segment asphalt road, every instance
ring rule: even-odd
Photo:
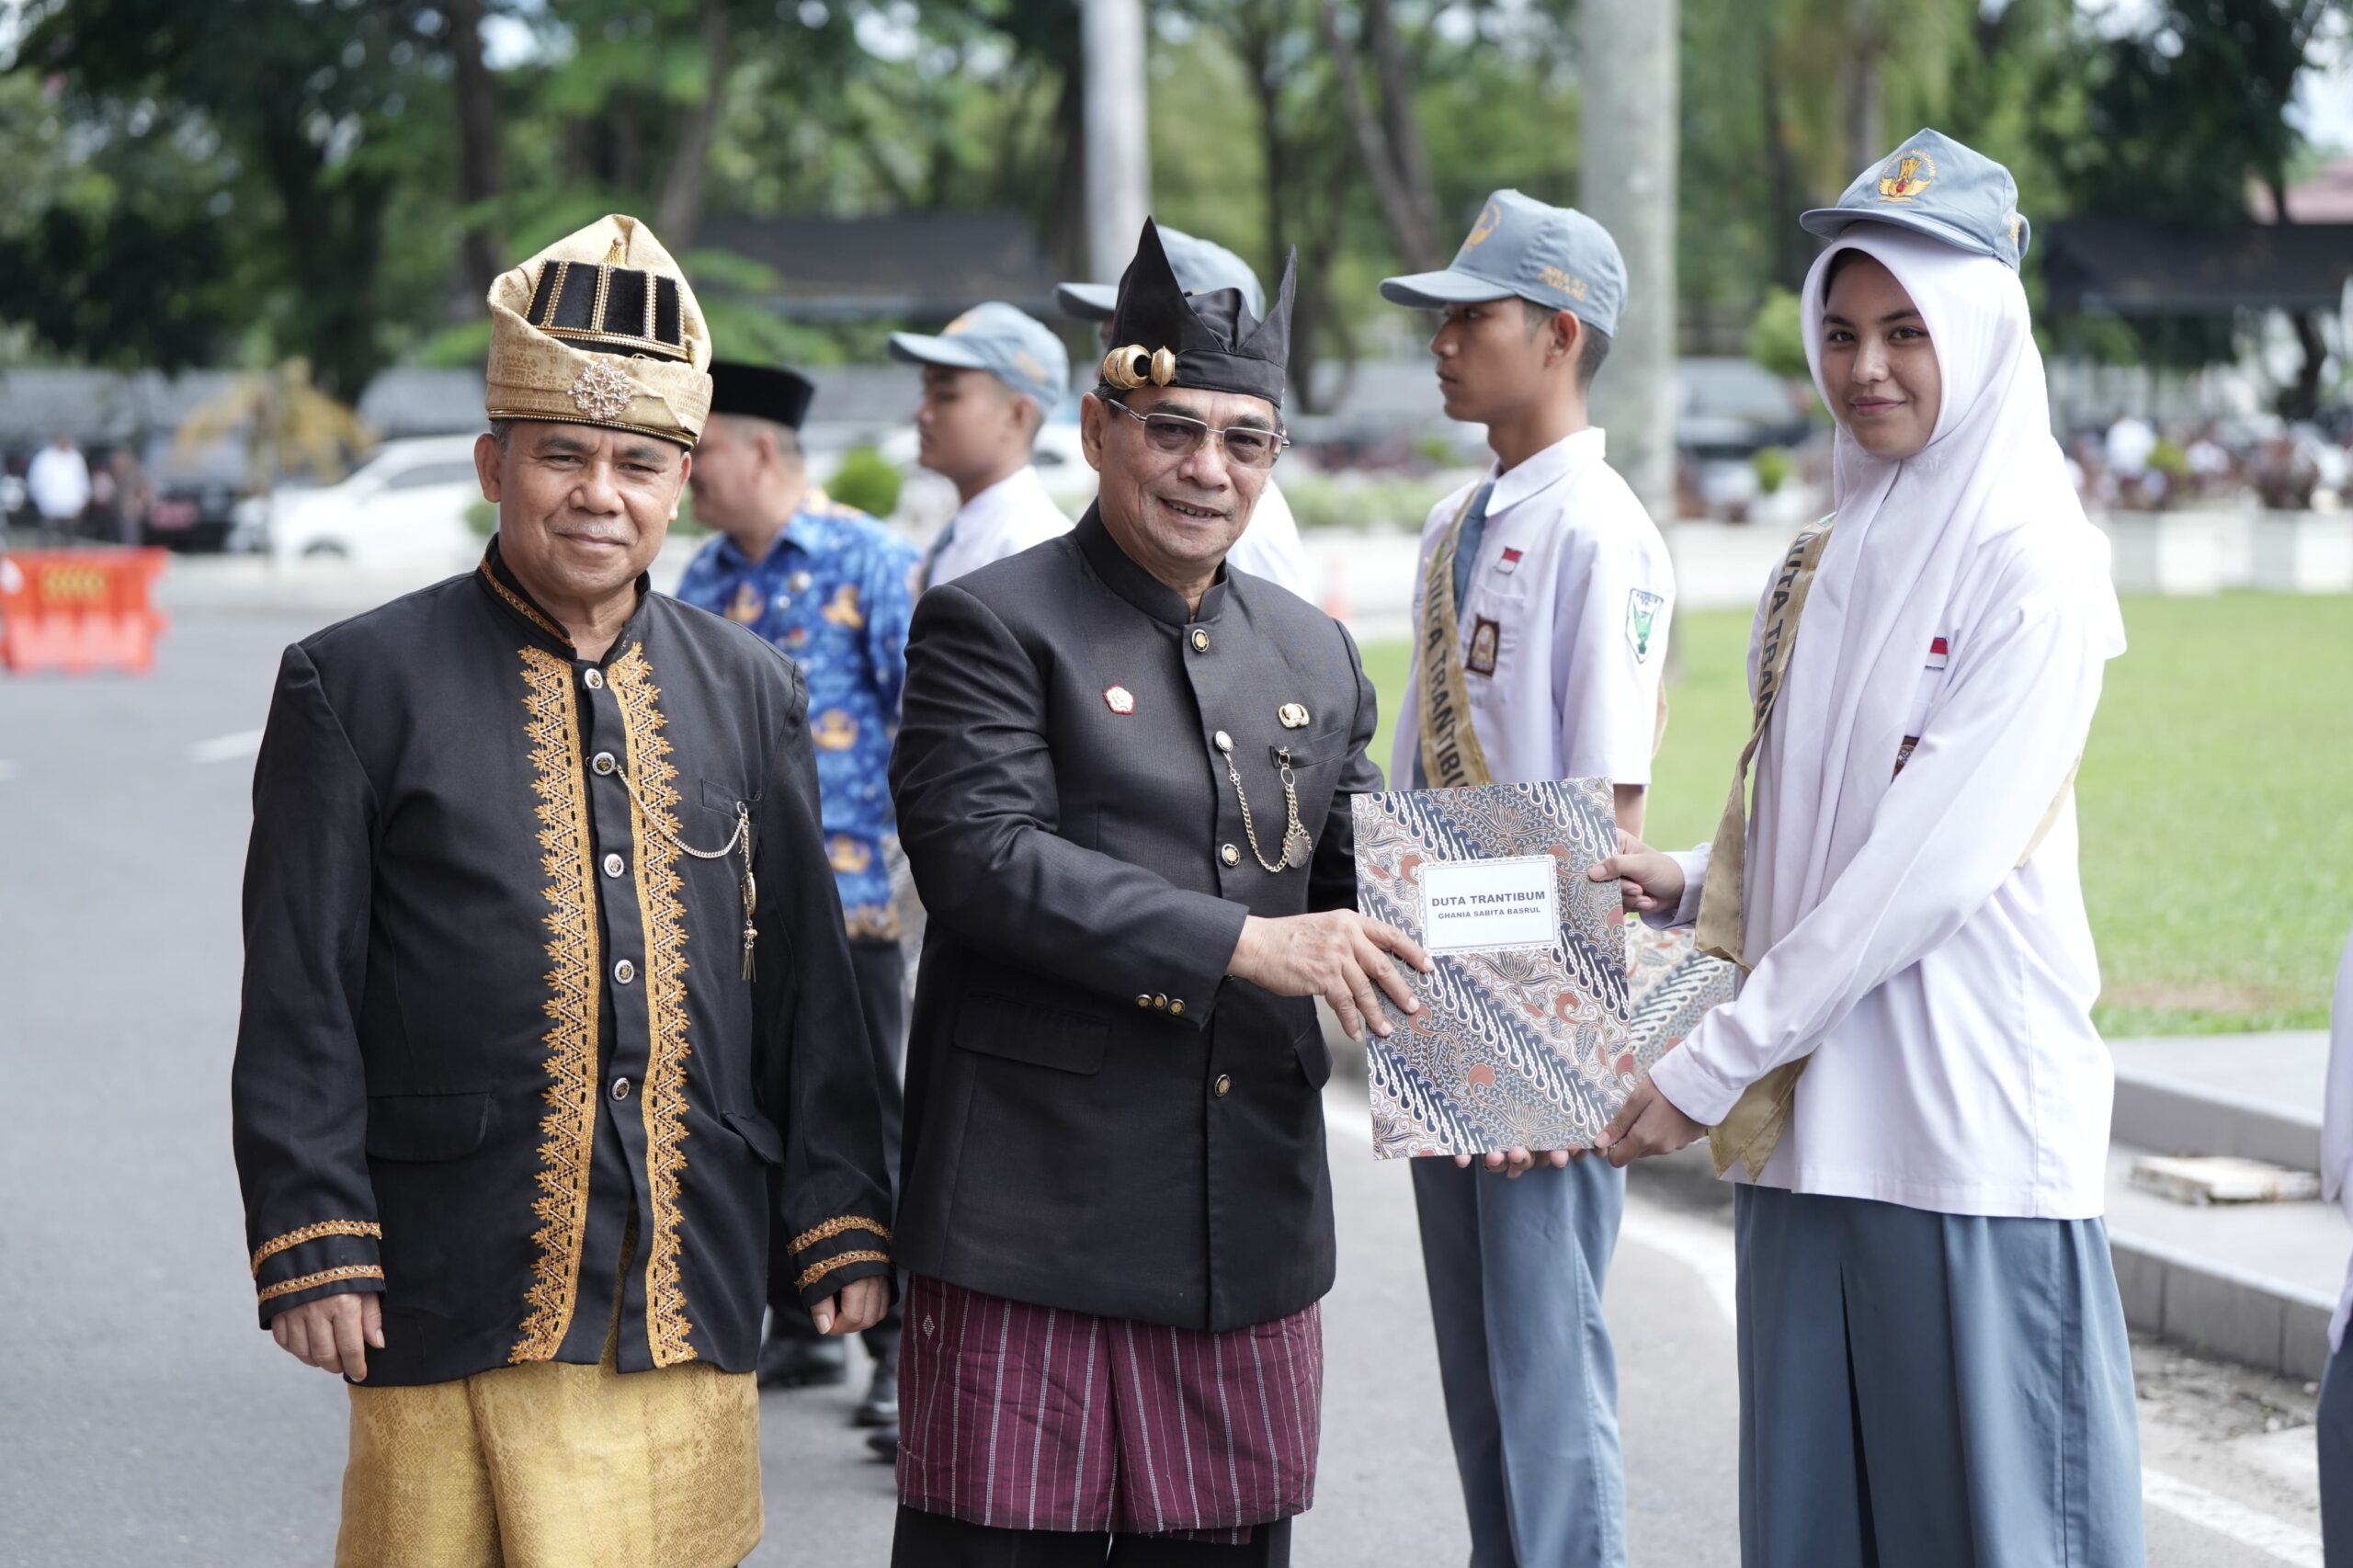
[[[291,1362],[256,1327],[228,1138],[226,1088],[238,988],[237,887],[249,821],[250,759],[280,647],[323,618],[188,616],[169,632],[152,676],[0,680],[0,1565],[144,1568],[324,1563],[331,1559],[344,1441],[345,1397],[335,1381]],[[1326,1307],[1329,1371],[1319,1505],[1299,1526],[1297,1561],[1306,1565],[1461,1563],[1468,1552],[1441,1413],[1405,1173],[1367,1155],[1359,1104],[1336,1083],[1332,1113],[1342,1254],[1340,1287]],[[1727,1568],[1737,1561],[1730,1239],[1713,1195],[1671,1175],[1638,1185],[1608,1298],[1620,1348],[1633,1563]],[[2143,1370],[2152,1562],[2162,1568],[2319,1568],[2308,1391],[2147,1349]],[[845,1423],[856,1390],[767,1395],[762,1410],[769,1536],[751,1561],[762,1568],[886,1562],[891,1484]]]

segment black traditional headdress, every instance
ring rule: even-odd
[[[1254,320],[1239,289],[1223,289],[1188,296],[1175,277],[1154,222],[1147,219],[1134,257],[1122,276],[1108,337],[1115,346],[1102,361],[1101,380],[1120,391],[1148,385],[1185,387],[1261,397],[1280,408],[1286,381],[1296,256],[1288,256],[1273,304],[1263,321]]]

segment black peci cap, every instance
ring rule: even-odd
[[[714,385],[710,413],[767,419],[797,431],[801,428],[813,396],[814,387],[806,378],[790,370],[728,361],[713,361],[710,372]]]

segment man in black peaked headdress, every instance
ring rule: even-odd
[[[917,603],[892,782],[903,841],[929,917],[910,1047],[897,1256],[913,1276],[905,1310],[896,1563],[944,1568],[985,1564],[1287,1563],[1290,1518],[1312,1503],[1322,1376],[1319,1301],[1333,1283],[1336,1250],[1320,1094],[1332,1068],[1311,997],[1327,995],[1348,1030],[1384,1029],[1376,988],[1414,1007],[1390,957],[1427,963],[1408,937],[1355,913],[1349,797],[1381,785],[1367,754],[1376,699],[1347,631],[1295,596],[1223,564],[1279,456],[1292,277],[1262,323],[1235,289],[1186,296],[1149,222],[1121,287],[1098,385],[1083,405],[1085,450],[1102,478],[1098,501],[1071,533],[929,590]]]

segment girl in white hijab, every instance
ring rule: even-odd
[[[2100,537],[2082,514],[2050,426],[2044,375],[2016,267],[2026,235],[2008,172],[1937,132],[1921,131],[1806,225],[1836,237],[1808,275],[1803,311],[1814,381],[1836,418],[1836,514],[1826,540],[1793,551],[1760,604],[1749,669],[1759,701],[1753,814],[1738,790],[1712,849],[1670,858],[1634,844],[1592,874],[1624,878],[1629,908],[1688,924],[1746,971],[1741,991],[1666,1055],[1599,1142],[1616,1165],[1709,1136],[1736,1191],[1745,1568],[2123,1567],[2143,1562],[2137,1434],[2129,1346],[2101,1216],[2113,1068],[2089,1017],[2098,973],[2078,881],[2072,781],[2122,628]]]

